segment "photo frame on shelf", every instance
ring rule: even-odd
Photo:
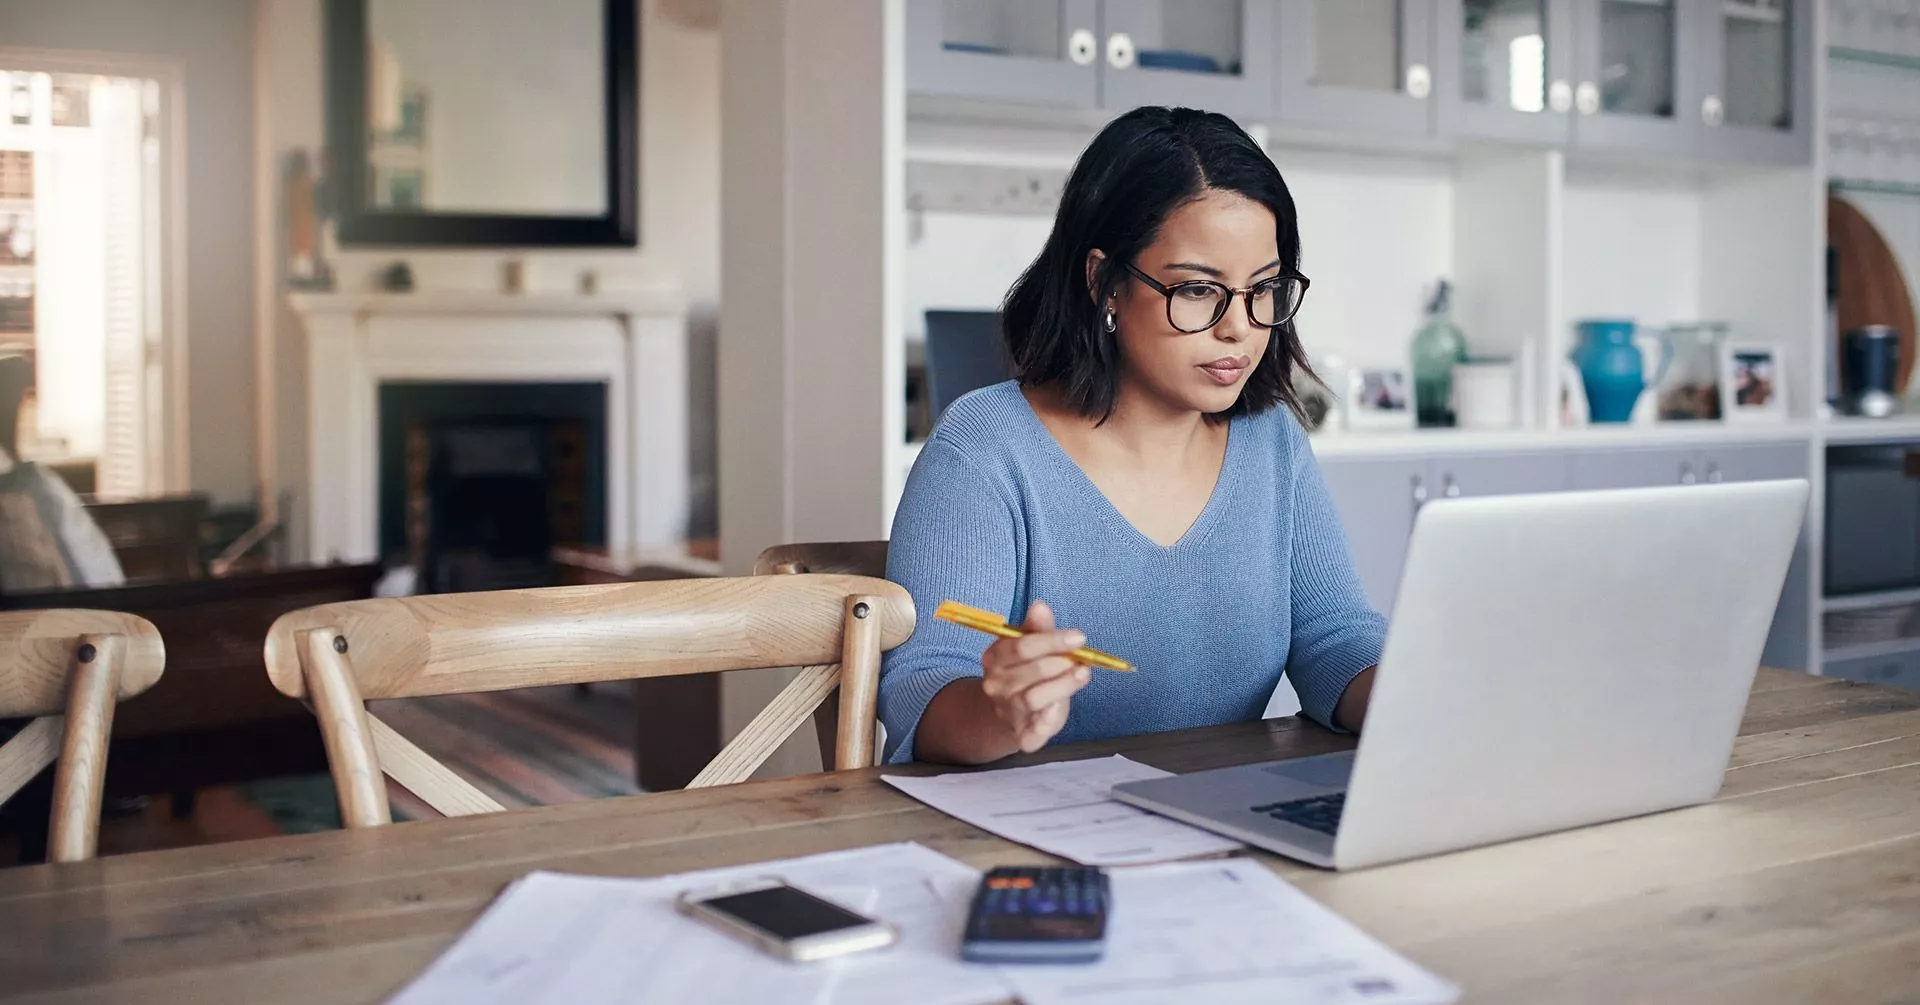
[[[1722,345],[1720,368],[1721,415],[1727,423],[1777,423],[1786,421],[1788,414],[1785,373],[1780,348],[1774,344],[1730,341]]]
[[[1351,430],[1411,430],[1415,425],[1410,381],[1406,368],[1397,366],[1355,366],[1347,371],[1347,392],[1341,407],[1346,427]]]

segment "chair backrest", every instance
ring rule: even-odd
[[[889,541],[877,541],[796,543],[772,546],[761,552],[756,561],[755,575],[812,573],[817,574],[841,574],[885,578]],[[839,729],[838,702],[822,702],[815,710],[813,718],[823,764],[830,763]]]
[[[743,781],[842,682],[840,701],[850,707],[834,751],[837,768],[869,766],[874,759],[873,716],[881,652],[901,644],[912,632],[916,614],[908,593],[886,581],[846,575],[662,581],[362,600],[322,605],[285,614],[271,627],[264,647],[269,678],[281,693],[310,700],[318,718],[347,827],[374,826],[390,820],[382,772],[447,816],[499,810],[501,806],[367,713],[362,701],[800,665],[805,669],[688,784],[693,787]]]
[[[159,680],[166,660],[161,636],[149,622],[134,615],[97,610],[49,609],[0,613],[0,718],[32,717],[31,721],[0,748],[0,803],[5,801],[57,759],[48,859],[57,862],[81,861],[95,854],[108,742],[117,702],[144,692]]]
[[[1013,375],[1001,331],[1001,314],[996,311],[959,310],[929,310],[925,312],[926,342],[926,378],[928,387],[929,419],[936,422],[951,402],[967,392],[1004,381]]]

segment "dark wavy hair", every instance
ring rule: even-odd
[[[1023,386],[1055,385],[1079,414],[1102,422],[1111,415],[1117,390],[1119,351],[1115,336],[1103,329],[1102,307],[1128,277],[1124,267],[1154,241],[1168,214],[1211,189],[1235,192],[1268,208],[1276,219],[1276,251],[1284,271],[1298,271],[1301,249],[1294,203],[1279,170],[1245,131],[1224,115],[1190,108],[1139,107],[1109,122],[1079,157],[1065,186],[1052,231],[1038,256],[1011,288],[1003,303],[1003,332],[1014,372]],[[1293,383],[1296,372],[1315,377],[1291,321],[1273,330],[1264,354],[1232,408],[1209,417],[1220,421],[1285,405],[1298,417],[1305,417]],[[1089,290],[1086,262],[1095,248],[1105,253]]]

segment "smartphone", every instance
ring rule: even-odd
[[[894,925],[866,917],[773,877],[709,890],[684,892],[676,899],[679,911],[751,943],[776,956],[798,962],[819,960],[891,945],[899,935]]]

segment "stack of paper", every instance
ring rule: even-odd
[[[1096,964],[1005,967],[1002,972],[1025,1005],[1155,1005],[1175,1001],[1185,1005],[1267,1005],[1284,1002],[1363,1003],[1370,1005],[1442,1005],[1459,997],[1459,989],[1406,960],[1248,858],[1113,870],[1110,874],[1112,904],[1104,959]]]
[[[938,810],[1000,836],[1082,864],[1112,866],[1160,862],[1231,852],[1244,847],[1242,843],[1111,800],[1110,787],[1119,782],[1166,777],[1171,773],[1118,756],[1051,763],[1027,767],[918,777],[885,775],[883,781]]]
[[[395,1005],[438,1003],[521,1005],[653,1002],[750,1003],[891,1003],[905,1000],[951,1005],[1004,1001],[1012,995],[994,968],[961,962],[957,946],[978,872],[917,844],[898,844],[645,880],[595,878],[536,871],[511,885],[478,921],[426,971],[392,1000]],[[788,963],[677,913],[674,902],[679,893],[769,874],[900,928],[900,941],[885,949],[820,963]]]

